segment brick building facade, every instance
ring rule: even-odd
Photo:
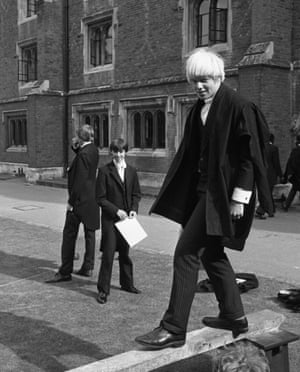
[[[298,20],[300,16],[300,3],[296,0],[142,0],[0,0],[0,111],[2,119],[0,130],[0,172],[24,172],[29,181],[62,176],[73,157],[68,145],[77,128],[84,123],[93,124],[100,157],[100,165],[107,161],[109,141],[116,137],[124,137],[130,145],[129,162],[138,168],[142,184],[155,187],[160,184],[179,144],[188,111],[196,97],[186,82],[184,74],[184,63],[187,53],[197,46],[213,45],[224,58],[226,67],[226,83],[257,104],[263,111],[279,146],[283,167],[293,144],[290,126],[300,127],[300,26]]]

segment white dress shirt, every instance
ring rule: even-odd
[[[125,160],[121,160],[118,164],[115,160],[113,160],[114,164],[116,167],[119,175],[123,183],[125,179],[125,169],[127,166]]]

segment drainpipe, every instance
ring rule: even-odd
[[[68,111],[69,101],[68,97],[69,89],[69,0],[64,0],[63,7],[63,87],[64,107],[63,130],[63,155],[64,177],[66,177],[67,170],[69,158],[69,115]]]

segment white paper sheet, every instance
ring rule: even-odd
[[[136,218],[126,218],[126,219],[116,222],[115,225],[129,245],[131,248],[142,240],[147,237],[147,234],[139,222]]]

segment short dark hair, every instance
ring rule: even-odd
[[[112,152],[122,152],[124,149],[126,153],[128,150],[128,144],[121,138],[119,138],[114,140],[110,143],[109,150]]]

